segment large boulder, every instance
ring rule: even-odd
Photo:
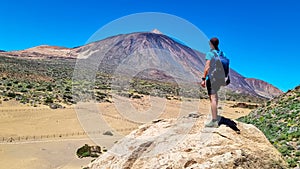
[[[152,123],[143,125],[119,141],[107,152],[103,154],[96,160],[89,164],[88,168],[95,169],[121,169],[141,169],[145,168],[152,169],[203,168],[203,169],[232,168],[248,169],[267,168],[286,168],[286,164],[282,158],[280,153],[271,145],[262,132],[252,125],[237,122],[238,128],[241,130],[240,135],[228,127],[222,125],[218,128],[204,128],[204,124],[207,118],[200,115],[199,117],[195,116],[189,116],[179,119],[164,119],[153,121]]]

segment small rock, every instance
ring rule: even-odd
[[[15,139],[11,137],[6,141],[9,142],[14,142],[15,140]]]
[[[184,165],[184,168],[186,168],[194,164],[198,164],[197,163],[195,160],[191,159],[192,160],[188,160]]]
[[[153,120],[152,123],[157,123],[162,121],[164,119],[156,119],[158,120]]]
[[[111,131],[107,131],[102,134],[104,135],[113,136],[113,133]]]
[[[133,95],[132,98],[135,99],[141,99],[143,97],[139,95]]]
[[[91,152],[100,153],[101,153],[101,147],[99,146],[90,146],[90,148]]]
[[[191,113],[187,116],[190,118],[199,118],[200,116],[198,113],[194,112]]]
[[[52,109],[55,109],[62,108],[62,106],[58,104],[54,103],[53,103],[48,106]]]

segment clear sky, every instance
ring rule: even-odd
[[[251,77],[261,79],[270,83],[284,91],[291,89],[300,84],[299,67],[300,62],[298,48],[300,36],[300,2],[297,0],[237,0],[204,0],[153,0],[149,1],[143,0],[108,0],[110,1],[90,0],[81,1],[77,0],[68,1],[58,0],[34,0],[20,1],[1,1],[0,20],[0,49],[5,50],[19,50],[43,44],[70,47],[82,46],[96,31],[105,25],[119,18],[136,13],[147,12],[159,12],[177,16],[186,20],[194,25],[209,37],[217,36],[220,40],[220,48],[225,51],[231,62],[231,67],[246,77]]]

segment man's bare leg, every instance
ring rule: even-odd
[[[217,120],[217,116],[218,118],[217,114],[218,100],[218,96],[217,94],[213,94],[209,96],[210,98],[211,106],[212,118],[213,120]]]

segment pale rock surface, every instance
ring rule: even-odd
[[[204,128],[204,124],[207,119],[204,115],[197,116],[191,116],[178,119],[160,119],[148,124],[143,125],[122,139],[117,143],[110,150],[88,165],[89,168],[94,169],[177,169],[181,168],[194,169],[198,168],[202,169],[235,168],[239,169],[276,168],[286,168],[286,164],[277,150],[271,145],[262,132],[252,125],[237,122],[242,134],[236,133],[228,127],[223,125],[218,128]]]

